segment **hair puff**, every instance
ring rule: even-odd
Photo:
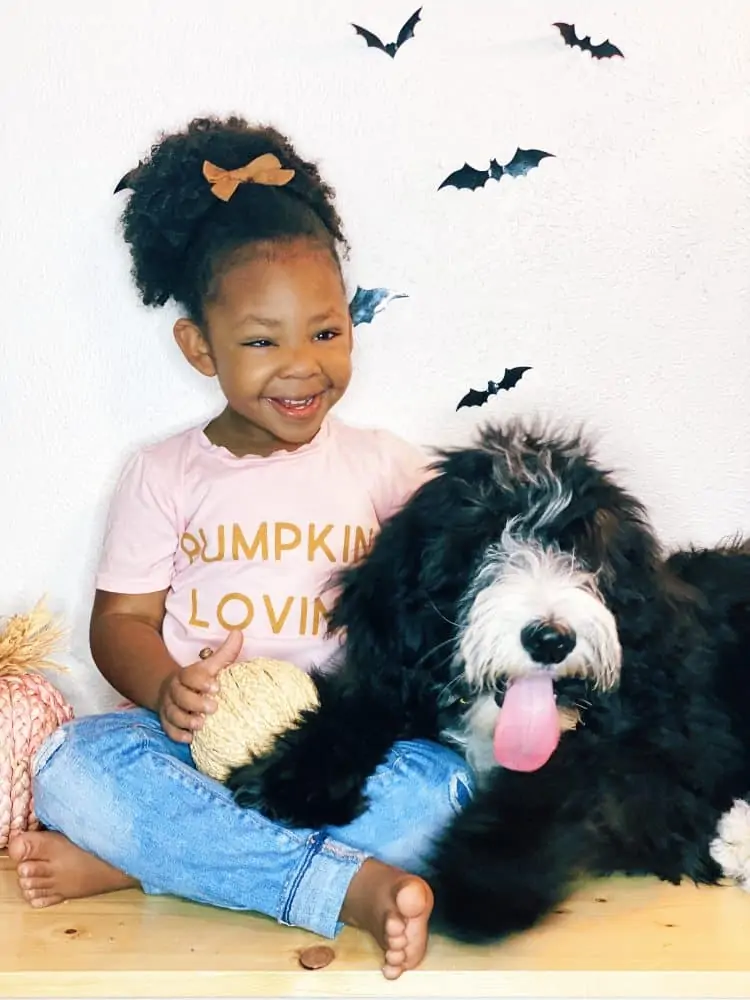
[[[223,120],[215,117],[196,118],[182,131],[163,135],[144,160],[124,177],[116,189],[129,188],[131,192],[122,216],[122,234],[130,249],[134,279],[145,305],[164,305],[170,298],[185,307],[196,321],[201,321],[203,304],[228,257],[244,245],[262,241],[308,237],[323,243],[339,262],[338,248],[348,249],[334,201],[334,190],[321,178],[317,165],[300,158],[287,137],[269,125],[250,126],[242,117],[233,116]],[[204,160],[231,171],[268,152],[274,153],[285,167],[296,171],[291,181],[281,189],[252,183],[241,184],[228,203],[216,198],[202,172]]]

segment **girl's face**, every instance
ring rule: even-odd
[[[308,241],[304,240],[258,248],[256,256],[231,268],[221,280],[218,295],[205,309],[208,338],[186,318],[175,324],[175,338],[189,362],[206,376],[217,376],[229,406],[208,428],[210,439],[237,454],[267,455],[279,449],[294,450],[316,436],[327,413],[344,394],[351,378],[352,327],[341,275],[329,252]]]

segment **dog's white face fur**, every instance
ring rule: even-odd
[[[554,677],[575,676],[589,679],[597,686],[608,689],[618,682],[621,663],[621,651],[615,619],[600,598],[594,575],[577,564],[574,555],[516,536],[512,523],[506,527],[499,543],[489,549],[466,598],[463,627],[458,650],[469,686],[477,690],[500,689],[505,681],[542,670],[552,673]],[[559,663],[544,664],[534,660],[521,641],[522,631],[537,623],[549,623],[575,638],[575,645]]]
[[[533,451],[534,467],[527,460],[532,451],[521,437],[508,442],[496,473],[498,484],[528,498],[528,507],[507,521],[498,541],[488,547],[459,608],[456,665],[462,670],[469,690],[475,692],[459,727],[449,735],[462,744],[472,765],[480,772],[496,766],[492,751],[492,739],[499,712],[495,694],[503,694],[508,681],[541,672],[552,675],[554,680],[566,677],[584,678],[599,689],[610,689],[619,683],[622,655],[616,621],[600,594],[596,573],[579,561],[575,551],[566,551],[554,539],[554,525],[574,503],[574,492],[552,471],[551,451]],[[547,660],[538,652],[533,656],[523,634],[536,628],[547,628],[565,637],[565,648]]]
[[[554,678],[575,676],[589,679],[596,687],[611,688],[619,682],[622,654],[614,617],[601,599],[594,574],[577,564],[574,555],[514,535],[514,525],[508,524],[499,543],[490,547],[465,599],[457,653],[469,687],[477,693],[463,717],[461,727],[446,735],[462,745],[470,763],[479,775],[497,766],[491,745],[500,710],[493,692],[502,691],[507,681],[541,671],[552,673]],[[559,663],[543,664],[534,660],[521,641],[523,630],[537,623],[551,623],[576,640],[571,649]]]

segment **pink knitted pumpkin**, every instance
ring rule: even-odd
[[[48,659],[63,635],[40,602],[29,615],[17,615],[9,619],[0,637],[0,851],[4,851],[13,835],[24,830],[37,829],[39,824],[34,814],[31,781],[31,758],[46,737],[61,724],[72,719],[74,711],[57,689],[36,671],[55,667]]]

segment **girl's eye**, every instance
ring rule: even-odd
[[[324,341],[328,341],[334,339],[340,335],[338,330],[326,330],[320,332],[315,335],[315,339]]]
[[[264,348],[272,346],[272,342],[266,339],[257,339],[243,342],[242,346],[261,348]]]

